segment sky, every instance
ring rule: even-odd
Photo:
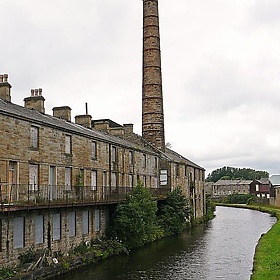
[[[280,19],[279,14],[280,0],[175,0],[159,0],[159,7],[165,126],[165,139],[172,145],[172,149],[206,169],[206,175],[216,169],[224,166],[243,167],[267,171],[271,174],[280,174]],[[120,124],[133,123],[135,132],[141,135],[142,61],[142,0],[82,0],[1,0],[0,17],[0,74],[9,73],[9,81],[12,86],[12,102],[23,106],[23,98],[30,96],[30,89],[42,88],[45,99],[46,113],[51,115],[53,106],[70,106],[72,110],[72,122],[75,115],[85,114],[85,103],[88,102],[88,110],[94,119],[108,118]]]

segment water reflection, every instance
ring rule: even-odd
[[[245,280],[250,278],[252,268],[254,251],[258,240],[263,232],[267,232],[276,220],[267,214],[245,209],[238,209],[222,207],[217,207],[216,218],[207,225],[200,225],[188,233],[185,233],[180,236],[164,239],[153,244],[132,252],[130,256],[115,257],[95,266],[88,267],[65,276],[59,280],[73,279],[71,280],[86,279],[111,280],[117,279],[128,280],[138,280],[188,279],[203,280],[207,279],[211,280],[218,279]]]

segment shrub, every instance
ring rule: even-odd
[[[166,201],[159,209],[159,218],[160,224],[164,231],[165,235],[172,235],[177,234],[182,232],[186,225],[186,222],[189,217],[191,212],[186,197],[184,196],[180,187],[178,187],[168,194]]]
[[[159,237],[162,233],[157,223],[157,219],[156,215],[157,209],[157,202],[153,200],[151,195],[147,189],[143,188],[143,186],[139,183],[133,190],[131,194],[127,197],[127,201],[123,203],[118,205],[116,213],[116,218],[113,226],[110,231],[111,237],[114,237],[123,242],[124,245],[128,248],[139,247],[145,244],[155,240]]]

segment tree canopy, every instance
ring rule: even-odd
[[[207,176],[206,181],[211,182],[216,182],[221,179],[228,180],[238,179],[243,180],[252,180],[256,179],[267,178],[269,177],[269,173],[266,171],[257,171],[253,169],[249,168],[242,168],[228,167],[224,166],[224,167],[217,169],[213,171]]]

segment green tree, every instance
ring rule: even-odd
[[[161,226],[164,231],[165,235],[174,235],[182,232],[186,225],[186,222],[190,215],[191,211],[189,207],[188,202],[185,196],[184,196],[180,187],[176,187],[173,191],[169,193],[165,202],[159,209],[159,221]]]
[[[123,244],[129,248],[139,247],[145,244],[155,240],[163,233],[158,226],[156,212],[157,214],[157,202],[153,200],[151,194],[147,189],[143,188],[141,184],[138,184],[133,190],[131,194],[127,197],[127,201],[118,205],[116,212],[116,218],[113,227],[111,231],[111,236],[115,237],[123,242]]]
[[[242,168],[228,167],[224,166],[224,167],[217,169],[213,171],[207,176],[206,181],[212,182],[216,182],[221,179],[231,180],[235,179],[252,180],[256,179],[267,178],[269,177],[269,173],[266,171],[257,171],[253,169],[249,168]]]

